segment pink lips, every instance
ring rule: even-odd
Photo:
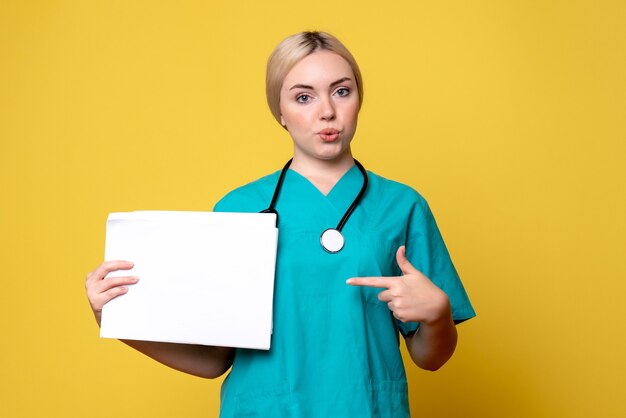
[[[319,134],[321,138],[324,142],[332,142],[336,140],[338,138],[340,131],[331,128],[327,128],[319,132]]]

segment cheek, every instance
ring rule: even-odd
[[[345,118],[345,120],[347,124],[356,125],[358,118],[359,109],[358,107],[358,103],[356,104],[351,106],[346,109]]]
[[[283,113],[283,118],[286,123],[287,127],[291,129],[300,129],[307,126],[309,118],[307,114],[302,111],[296,112],[290,111],[286,111],[288,112]]]

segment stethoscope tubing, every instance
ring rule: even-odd
[[[260,213],[272,213],[276,215],[276,226],[278,226],[279,216],[278,212],[275,208],[284,180],[286,174],[294,158],[290,158],[281,171],[277,184],[274,191],[272,199],[268,208],[261,211]]]
[[[354,159],[355,164],[363,176],[363,184],[358,194],[339,222],[335,230],[342,236],[341,232],[346,223],[364,196],[368,186],[368,176],[367,172],[363,166],[358,160]],[[282,169],[273,194],[269,207],[266,209],[261,211],[260,213],[272,213],[276,215],[276,225],[278,228],[279,216],[278,212],[276,209],[276,204],[283,186],[285,176],[294,158],[291,158]],[[334,230],[330,228],[322,232],[321,242],[323,249],[330,253],[335,253],[339,251],[343,248],[343,244],[336,250],[329,249],[324,244],[323,235],[329,230]]]
[[[341,232],[345,224],[362,199],[366,191],[368,184],[368,177],[367,172],[361,163],[355,159],[354,160],[355,164],[361,173],[363,177],[363,184],[357,196],[354,200],[351,205],[341,219],[339,223],[335,229],[340,232]]]

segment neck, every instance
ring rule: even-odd
[[[306,178],[325,195],[329,193],[335,185],[341,178],[354,164],[354,160],[350,152],[348,152],[340,158],[331,160],[323,160],[303,157],[295,154],[290,168]]]

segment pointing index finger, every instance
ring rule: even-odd
[[[393,277],[357,277],[355,278],[351,278],[346,281],[346,283],[352,286],[358,286],[378,288],[382,288],[389,289],[397,279]]]

